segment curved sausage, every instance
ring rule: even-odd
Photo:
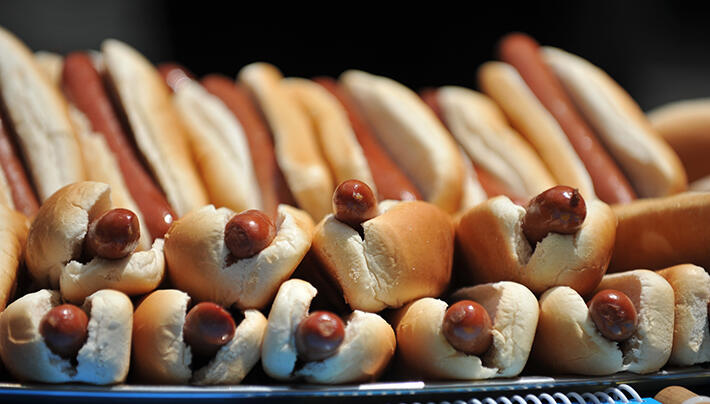
[[[39,330],[48,348],[54,353],[65,359],[75,358],[78,352],[87,340],[88,334],[88,318],[85,312],[75,305],[65,304],[53,308],[47,312],[41,320]]]
[[[610,289],[606,289],[598,292],[588,303],[589,312],[597,328],[605,337],[615,341],[624,341],[634,334],[638,325],[638,319],[637,312],[630,298],[622,292]]]
[[[539,46],[533,39],[524,34],[514,33],[503,38],[498,46],[499,58],[516,68],[530,89],[557,121],[590,174],[596,194],[608,204],[629,202],[637,197],[634,191],[616,163],[606,151],[590,127],[580,115],[559,81],[542,59]]]
[[[225,227],[224,237],[226,246],[234,257],[238,259],[251,257],[270,245],[276,234],[276,228],[274,224],[268,216],[259,210],[247,210],[232,217]]]
[[[297,351],[299,358],[307,362],[323,360],[335,354],[344,339],[344,326],[340,317],[333,313],[326,311],[315,311],[302,320],[297,329],[295,337]]]
[[[464,300],[451,305],[447,310],[444,316],[442,327],[442,331],[447,340],[454,348],[467,354],[479,356],[484,354],[490,347],[492,343],[492,323],[488,312],[479,304],[470,300]]]
[[[196,305],[187,313],[183,327],[183,338],[185,342],[191,349],[193,355],[205,357],[211,357],[215,355],[220,348],[228,343],[234,337],[236,326],[233,318],[227,311],[217,304],[208,302],[203,302]]]
[[[527,239],[533,246],[544,238],[548,233],[573,234],[581,227],[586,216],[586,205],[584,200],[577,189],[565,186],[556,186],[543,192],[531,200],[526,207],[526,212],[522,222],[522,229]]]
[[[131,195],[135,201],[142,214],[149,232],[153,238],[162,238],[176,217],[162,192],[157,186],[140,161],[131,139],[124,130],[114,109],[101,77],[95,68],[89,56],[84,53],[72,53],[66,57],[62,74],[62,86],[65,97],[86,115],[94,131],[103,135],[112,152],[116,155],[121,172]]]
[[[31,185],[19,156],[17,147],[13,143],[10,137],[10,131],[6,124],[7,120],[3,118],[3,111],[0,107],[0,166],[4,173],[10,189],[15,209],[18,210],[30,218],[39,210],[39,203]]]
[[[137,216],[130,210],[121,208],[117,208],[105,212],[90,222],[85,240],[85,245],[86,253],[90,256],[97,256],[108,259],[119,259],[125,257],[134,251],[138,245],[140,237],[140,225]]]
[[[359,113],[355,104],[339,86],[336,81],[330,78],[321,77],[313,80],[319,84],[334,95],[344,107],[346,111],[353,130],[367,160],[381,199],[408,200],[422,200],[421,194],[411,181],[396,164],[376,138]]]

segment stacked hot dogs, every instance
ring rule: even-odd
[[[104,42],[100,53],[32,54],[16,37],[0,28],[0,209],[3,252],[0,276],[0,327],[0,357],[11,375],[20,380],[48,382],[121,383],[131,371],[137,383],[239,384],[259,361],[268,378],[333,384],[373,381],[384,373],[394,377],[472,380],[520,375],[530,358],[555,373],[608,374],[620,371],[652,373],[669,361],[684,366],[708,360],[710,278],[700,266],[710,265],[710,235],[701,220],[710,213],[710,196],[683,192],[686,180],[681,160],[651,128],[636,105],[609,77],[586,61],[556,49],[541,49],[530,37],[513,33],[498,44],[502,62],[489,62],[478,71],[482,93],[450,86],[417,94],[391,79],[351,70],[337,80],[284,78],[276,67],[261,62],[243,67],[235,81],[215,74],[198,80],[184,67],[169,63],[156,68],[132,47],[112,39]],[[697,229],[693,240],[673,228],[678,221]],[[28,272],[27,282],[18,283],[20,267]]]

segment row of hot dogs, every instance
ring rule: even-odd
[[[631,98],[600,70],[578,57],[556,49],[539,49],[532,39],[515,33],[503,39],[498,49],[502,62],[490,62],[479,69],[480,86],[488,96],[464,88],[447,87],[418,95],[392,80],[357,71],[345,72],[340,79],[284,79],[275,67],[260,63],[243,67],[236,82],[218,75],[196,80],[185,68],[170,64],[157,69],[131,47],[114,40],[105,41],[100,54],[33,55],[18,39],[0,28],[0,119],[0,210],[4,253],[0,270],[0,305],[10,303],[0,316],[0,356],[8,371],[17,379],[50,382],[118,383],[125,380],[130,367],[139,383],[238,384],[259,360],[268,376],[284,381],[300,379],[318,383],[343,383],[377,379],[398,351],[394,373],[420,378],[471,379],[515,376],[522,371],[531,353],[545,371],[596,374],[657,371],[669,361],[680,366],[707,361],[709,277],[701,267],[681,265],[656,273],[648,270],[680,264],[710,265],[710,234],[703,221],[710,215],[710,194],[686,193],[685,164],[656,133]],[[17,269],[26,267],[29,281],[23,283]]]

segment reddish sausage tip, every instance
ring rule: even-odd
[[[454,348],[467,354],[480,356],[486,352],[492,343],[491,322],[490,316],[483,306],[473,301],[468,300],[464,300],[451,305],[447,310],[445,314],[442,326],[442,331],[447,340]]]
[[[610,289],[606,289],[599,292],[588,302],[588,306],[590,314],[598,330],[606,337],[615,341],[623,341],[629,338],[635,333],[638,323],[638,319],[636,310],[632,302],[628,296],[622,292]]]
[[[233,256],[237,259],[250,257],[260,252],[270,244],[275,237],[276,233],[276,228],[274,224],[268,216],[259,210],[248,210],[234,216],[225,226],[225,244]]]
[[[526,213],[523,219],[522,228],[526,237],[532,245],[542,240],[548,233],[573,234],[581,227],[586,216],[586,205],[584,200],[577,189],[560,185],[546,190],[531,200],[526,207]]]
[[[193,355],[208,357],[214,356],[219,349],[230,341],[234,337],[236,326],[233,318],[227,311],[217,304],[206,302],[195,305],[187,314],[183,328],[183,337],[186,344],[190,346]]]
[[[78,307],[70,304],[64,304],[53,308],[45,314],[40,323],[40,334],[43,336],[45,343],[52,352],[65,359],[74,358],[85,342],[88,336],[88,318],[85,312]]]
[[[363,222],[377,216],[377,200],[370,187],[366,184],[358,180],[346,180],[339,185],[334,192],[332,201],[335,218],[342,222],[354,227],[359,225]]]
[[[299,357],[305,361],[317,361],[326,359],[336,353],[344,338],[344,326],[340,317],[333,313],[326,311],[316,311],[307,316],[299,325],[296,332],[296,346]]]
[[[136,249],[140,236],[140,225],[137,216],[131,211],[127,209],[117,208],[105,212],[90,223],[88,229],[85,244],[88,255],[93,256],[97,256],[109,259],[119,259],[128,255]]]

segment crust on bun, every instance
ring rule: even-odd
[[[550,233],[533,248],[522,232],[522,220],[526,213],[524,208],[513,203],[505,195],[491,199],[471,209],[461,216],[457,228],[457,240],[465,258],[469,274],[477,284],[507,280],[521,283],[538,295],[553,286],[570,286],[584,296],[594,290],[607,269],[614,244],[617,221],[610,207],[599,200],[587,200],[587,214],[582,227],[574,234],[569,235]]]
[[[4,309],[6,305],[11,298],[16,286],[19,265],[22,260],[22,255],[26,240],[29,226],[29,220],[19,212],[0,205],[0,255],[2,258],[0,261],[0,313]]]
[[[399,357],[407,368],[426,378],[470,380],[517,376],[526,364],[532,345],[538,318],[538,302],[530,290],[519,284],[512,282],[500,282],[491,284],[484,284],[462,289],[453,294],[452,300],[472,300],[482,305],[491,317],[493,341],[488,351],[480,357],[466,354],[455,349],[447,340],[442,331],[442,325],[448,305],[443,301],[432,298],[424,298],[409,304],[397,313],[396,329],[398,352]]]
[[[340,80],[347,92],[352,95],[363,114],[374,129],[377,137],[396,162],[413,181],[425,199],[451,214],[458,211],[461,203],[465,175],[464,168],[456,143],[432,110],[413,92],[401,84],[388,78],[372,75],[361,71],[351,70],[342,74]]]
[[[434,205],[423,201],[385,201],[379,204],[380,214],[362,224],[364,238],[353,228],[329,215],[317,225],[313,240],[313,250],[328,274],[342,289],[345,300],[353,309],[374,312],[388,308],[397,308],[417,298],[439,296],[447,287],[450,281],[454,246],[454,228],[450,216]]]
[[[599,332],[590,315],[586,303],[578,293],[566,286],[555,287],[544,293],[540,299],[540,315],[533,350],[536,360],[554,372],[590,375],[603,375],[626,371],[642,374],[658,371],[670,357],[673,338],[673,290],[662,276],[647,270],[635,270],[618,274],[606,275],[597,290],[614,289],[625,293],[633,303],[638,315],[638,329],[627,341],[618,343],[608,339]]]
[[[377,314],[355,311],[345,320],[345,337],[336,354],[321,361],[306,362],[302,367],[297,367],[297,353],[295,341],[295,333],[301,321],[307,317],[311,302],[318,292],[309,283],[298,279],[291,279],[282,284],[269,314],[267,329],[262,349],[262,364],[266,373],[276,379],[286,381],[302,378],[311,383],[332,384],[374,381],[384,370],[394,353],[396,344],[394,332],[389,324]]]
[[[64,58],[59,54],[47,51],[38,51],[34,53],[34,57],[37,64],[52,84],[58,87],[61,82],[61,76],[64,62]]]
[[[687,366],[710,361],[710,330],[708,322],[708,302],[710,302],[710,276],[703,268],[689,264],[681,264],[657,272],[666,279],[674,290],[675,304],[675,313],[673,341],[673,347],[669,361],[671,365]]]
[[[183,328],[190,298],[186,293],[171,288],[153,292],[143,300],[137,308],[134,315],[133,348],[133,365],[138,379],[142,382],[160,384],[181,384],[190,383],[200,385],[239,384],[259,360],[266,323],[266,318],[257,310],[244,310],[244,319],[238,324],[233,339],[221,348],[207,364],[196,370],[191,370],[192,355],[191,348],[183,341]]]
[[[230,252],[224,241],[224,232],[226,224],[236,213],[226,208],[215,209],[211,204],[190,213],[174,223],[166,235],[165,253],[170,279],[176,287],[187,292],[197,301],[210,301],[228,307],[235,304],[240,308],[262,308],[268,304],[276,293],[281,283],[289,278],[310,248],[314,225],[309,215],[301,210],[285,205],[279,205],[277,218],[275,222],[277,233],[271,244],[254,256],[229,263]]]
[[[88,339],[78,352],[76,366],[69,360],[60,357],[52,352],[45,343],[39,329],[41,321],[45,314],[54,307],[62,303],[58,292],[44,289],[37,292],[26,295],[9,305],[5,311],[0,314],[0,354],[5,365],[12,375],[21,380],[54,383],[77,382],[95,384],[112,384],[124,381],[129,369],[133,307],[129,298],[123,293],[112,290],[101,290],[88,297],[82,307],[89,317],[88,330]]]

